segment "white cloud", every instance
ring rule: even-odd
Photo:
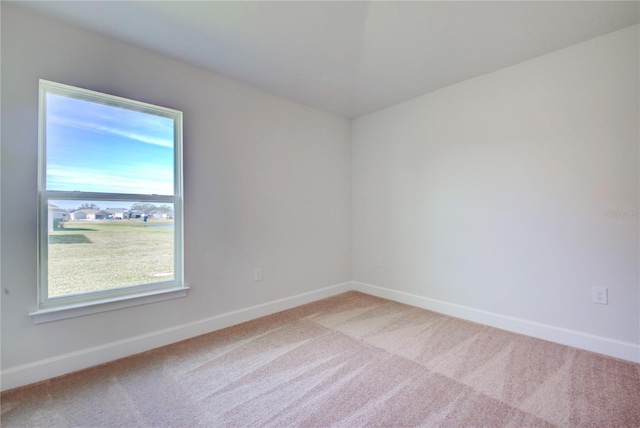
[[[157,177],[149,177],[139,172],[135,173],[122,171],[115,174],[108,171],[97,171],[86,168],[77,168],[71,169],[58,165],[47,165],[47,190],[54,190],[95,192],[169,195],[173,194],[173,180],[166,181],[166,173],[164,180],[158,182]]]
[[[144,143],[157,145],[164,147],[173,148],[174,144],[172,139],[160,138],[121,129],[114,127],[96,123],[71,119],[54,115],[47,115],[48,123],[56,124],[94,132],[100,132],[136,140]]]

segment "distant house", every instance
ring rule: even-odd
[[[173,214],[172,212],[158,211],[154,211],[150,213],[150,215],[151,217],[157,219],[171,219],[173,218]]]
[[[114,218],[113,213],[107,210],[83,209],[70,213],[71,220],[104,220]]]
[[[95,220],[96,218],[96,213],[100,210],[90,209],[83,209],[70,213],[70,216],[71,220]]]
[[[95,220],[103,220],[111,218],[113,218],[113,214],[110,212],[106,210],[99,210],[94,214],[95,218]]]
[[[69,214],[64,210],[53,204],[49,203],[48,206],[48,231],[53,231],[56,223],[63,221],[69,221]]]
[[[125,208],[106,208],[106,211],[110,212],[112,214],[112,218],[115,219],[119,220],[124,219],[128,219],[129,217],[129,210]]]
[[[155,219],[160,219],[167,218],[166,215],[166,213],[159,211],[154,211],[150,213],[150,217],[154,218]]]

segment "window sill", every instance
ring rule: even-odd
[[[183,287],[176,289],[155,291],[143,294],[115,298],[94,302],[39,310],[29,314],[35,324],[39,324],[54,321],[97,313],[130,307],[178,298],[186,297],[188,293],[189,287]]]

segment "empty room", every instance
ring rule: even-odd
[[[640,1],[610,1],[214,2],[150,1],[42,2],[0,1],[1,156],[0,175],[1,424],[6,427],[377,426],[640,426]]]

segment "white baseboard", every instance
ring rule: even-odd
[[[633,362],[640,363],[640,345],[633,343],[616,340],[517,318],[512,317],[451,303],[359,282],[353,281],[353,289],[360,292],[433,311],[505,330],[553,342],[618,358]]]
[[[298,306],[348,291],[352,289],[352,282],[346,282],[309,292],[226,313],[198,321],[90,348],[6,369],[0,372],[0,384],[3,391],[48,379],[146,351],[227,327]]]
[[[0,372],[0,384],[3,391],[48,379],[146,351],[281,311],[352,290],[384,298],[398,302],[517,333],[630,361],[640,363],[640,345],[616,340],[503,315],[364,283],[354,281],[342,283],[305,293],[222,314],[198,321],[62,355],[6,369]]]

